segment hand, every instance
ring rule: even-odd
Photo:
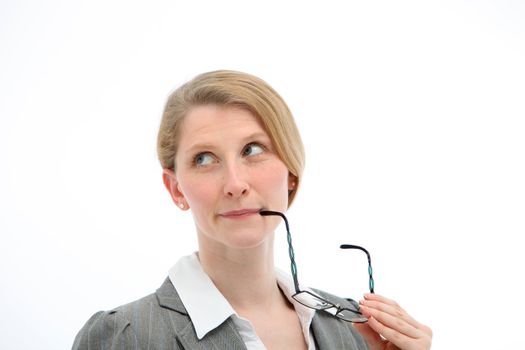
[[[368,322],[354,324],[355,328],[360,332],[367,342],[370,350],[427,350],[431,348],[432,330],[428,327],[416,321],[394,301],[376,294],[365,294],[364,300],[360,301],[360,308],[362,313],[368,318]]]

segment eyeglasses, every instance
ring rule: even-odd
[[[291,263],[291,271],[294,283],[295,293],[292,298],[303,305],[316,310],[322,310],[327,312],[338,318],[348,322],[359,323],[363,323],[368,320],[359,310],[359,305],[355,300],[348,298],[345,299],[350,303],[351,307],[342,307],[339,303],[334,303],[318,295],[313,292],[301,290],[298,282],[297,271],[289,226],[286,216],[282,213],[274,211],[267,211],[265,210],[258,213],[263,216],[280,216],[284,221],[286,226],[289,251],[289,255]],[[369,252],[365,248],[355,245],[344,244],[339,247],[342,249],[357,249],[366,253],[368,260],[369,288],[370,293],[374,293],[374,282],[372,272],[371,260]]]

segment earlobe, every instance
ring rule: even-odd
[[[288,180],[288,187],[289,191],[292,191],[296,189],[297,181],[297,176],[296,176],[291,173],[289,173]]]

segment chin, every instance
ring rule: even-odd
[[[281,218],[271,218],[271,222],[251,221],[223,221],[215,222],[214,225],[210,225],[207,230],[201,230],[202,237],[209,241],[214,241],[219,244],[233,249],[251,249],[259,247],[263,245],[273,244],[274,231]]]
[[[233,249],[252,249],[273,242],[273,233],[250,229],[246,229],[226,230],[221,232],[220,236],[215,237],[224,245]]]

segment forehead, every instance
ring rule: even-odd
[[[268,136],[259,119],[248,110],[236,107],[211,105],[194,107],[186,116],[181,126],[180,139],[179,147],[189,146],[202,141],[208,142],[226,140],[233,138],[231,137],[242,136],[249,133],[262,133]]]

